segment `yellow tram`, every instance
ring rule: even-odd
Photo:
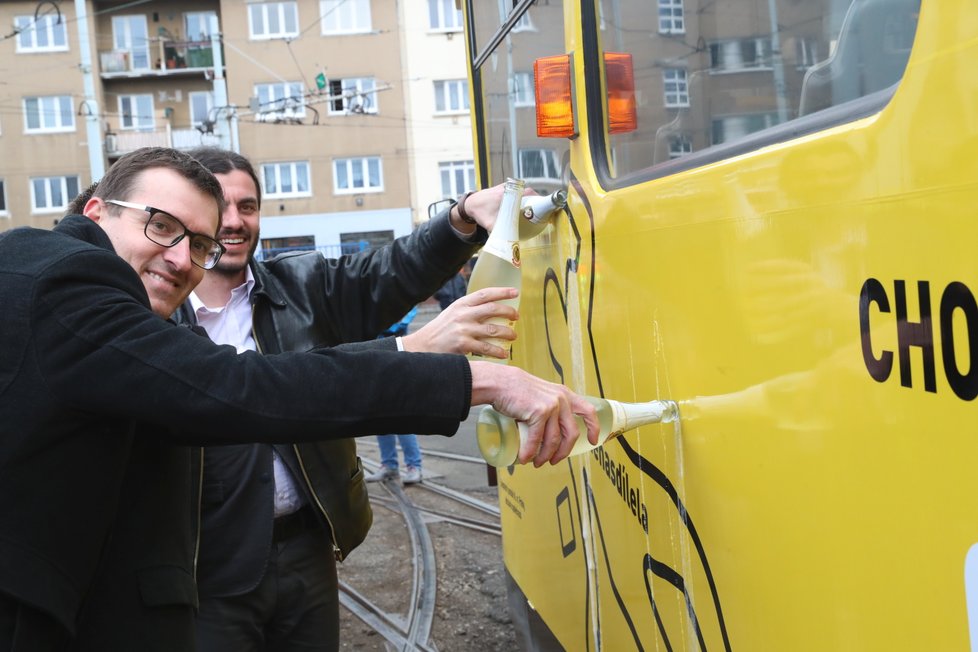
[[[978,255],[978,2],[964,0],[464,0],[478,171],[483,186],[519,176],[539,192],[567,188],[569,208],[540,234],[522,243],[523,296],[512,363],[583,393],[628,401],[668,398],[680,402],[679,423],[642,427],[587,455],[550,467],[499,470],[505,561],[526,646],[578,650],[978,650]]]

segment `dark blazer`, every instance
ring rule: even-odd
[[[348,343],[344,348],[397,350],[393,338],[372,339],[416,304],[428,297],[467,260],[486,237],[482,230],[472,243],[460,240],[451,228],[446,211],[410,234],[383,248],[329,260],[314,252],[282,255],[270,261],[251,263],[256,283],[251,296],[253,308],[253,332],[259,348],[267,354]],[[204,453],[200,551],[197,576],[201,596],[240,595],[253,589],[263,578],[272,541],[273,491],[272,446],[265,445],[208,447]],[[353,439],[274,446],[334,542],[334,551],[323,551],[342,559],[365,538],[372,520],[362,469]],[[188,302],[177,312],[176,320],[196,323]]]
[[[137,420],[154,426],[159,437],[174,441],[169,425],[179,425],[188,441],[229,443],[246,432],[250,438],[275,443],[390,432],[398,428],[451,435],[467,415],[471,394],[471,374],[464,356],[317,349],[313,354],[258,355],[218,346],[153,314],[140,277],[113,250],[102,228],[83,216],[68,216],[54,230],[16,229],[0,235],[0,424],[0,592],[50,614],[69,631],[74,631],[81,601],[91,589],[100,557],[110,549]],[[159,459],[159,483],[148,484],[148,493],[164,497],[181,492],[184,478],[164,471],[174,463]],[[386,381],[394,376],[404,381],[395,385]]]

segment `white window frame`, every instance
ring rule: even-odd
[[[119,125],[121,130],[151,130],[155,128],[155,107],[153,94],[120,94],[118,98]]]
[[[311,184],[311,167],[309,161],[293,161],[263,164],[260,169],[264,197],[275,199],[312,197]],[[286,172],[293,186],[292,190],[285,191],[281,189],[283,184],[283,177]],[[270,187],[268,180],[269,172],[274,178],[274,187]],[[304,182],[305,190],[299,188]]]
[[[677,135],[670,138],[668,142],[669,152],[669,158],[673,159],[681,157],[691,153],[692,151],[692,142],[686,135]]]
[[[66,175],[64,176],[42,177],[33,177],[29,179],[31,202],[31,213],[63,212],[80,191],[79,179],[78,175]],[[62,197],[64,203],[56,205],[51,203],[56,185]],[[40,206],[38,194],[36,187],[38,183],[43,183],[44,204]],[[73,179],[73,188],[69,187],[68,179]]]
[[[117,50],[127,51],[130,55],[130,71],[147,70],[151,69],[151,61],[149,49],[148,23],[146,15],[121,15],[112,17],[113,41],[113,47]]]
[[[464,21],[461,11],[455,8],[455,0],[427,0],[428,5],[429,31],[434,32],[461,32],[464,25]]]
[[[71,95],[59,95],[55,96],[37,96],[25,97],[23,101],[25,134],[57,133],[72,132],[76,130],[74,104]],[[36,115],[39,125],[35,127],[30,127],[30,119],[32,115]],[[30,107],[32,103],[37,104],[33,112]]]
[[[358,194],[380,192],[384,191],[383,164],[381,157],[377,156],[364,156],[338,159],[334,159],[333,168],[334,194]],[[375,161],[377,165],[378,177],[378,185],[374,186],[368,185],[370,181],[370,163]],[[364,185],[359,187],[352,185],[354,178],[354,171],[358,166]],[[340,187],[340,167],[345,168],[346,176],[351,185],[347,187]]]
[[[34,15],[14,16],[14,26],[17,31],[16,48],[16,53],[39,53],[69,51],[69,45],[65,18],[60,15],[40,15],[35,22]],[[44,40],[47,44],[39,44],[40,39]],[[60,39],[61,43],[56,42]]]
[[[459,161],[447,161],[439,162],[439,173],[443,198],[454,198],[465,192],[475,189],[476,185],[474,160],[463,160]],[[465,177],[460,183],[459,176]]]
[[[196,127],[202,125],[205,120],[210,120],[211,111],[214,106],[214,95],[213,91],[194,91],[188,93],[188,108],[192,127]],[[198,104],[202,97],[205,107],[205,115],[202,117],[198,115]]]
[[[658,30],[659,34],[685,34],[685,27],[683,0],[658,0]]]
[[[662,71],[663,83],[663,92],[664,106],[667,108],[685,108],[690,106],[688,80],[687,71],[682,68],[667,68]]]
[[[321,32],[324,36],[348,34],[357,34],[370,33],[372,29],[372,18],[370,8],[370,0],[320,0]]]
[[[192,11],[184,13],[184,28],[187,40],[193,42],[199,42],[210,41],[212,34],[219,31],[219,27],[217,13],[213,11]],[[196,23],[202,27],[203,31],[194,32],[192,22]]]
[[[275,121],[283,119],[295,119],[304,118],[306,114],[305,107],[304,89],[301,82],[276,82],[272,83],[255,84],[254,91],[259,103],[259,111],[256,115],[256,121]],[[281,108],[268,108],[274,104],[279,104]]]
[[[435,105],[435,115],[455,115],[469,113],[468,79],[451,79],[434,81]],[[458,106],[452,107],[452,99],[458,100]],[[444,107],[439,109],[439,99]]]
[[[535,106],[535,91],[533,73],[532,71],[518,71],[513,73],[513,89],[512,94],[514,107],[531,107]]]
[[[9,217],[10,215],[9,211],[7,207],[6,186],[5,180],[2,178],[0,178],[0,217]]]
[[[268,2],[247,4],[248,14],[249,40],[271,40],[297,37],[299,33],[298,7],[296,1],[285,1],[283,2]],[[278,22],[278,27],[272,32],[271,21]],[[258,20],[260,16],[260,25]]]
[[[331,96],[336,95],[337,91],[343,94],[353,92],[352,96],[328,101],[328,115],[377,114],[378,108],[375,78],[371,77],[356,78],[329,79],[327,87]],[[335,105],[339,103],[339,108]]]
[[[553,181],[560,181],[560,165],[557,156],[556,150],[545,148],[526,148],[524,149],[519,149],[517,154],[518,162],[518,176],[524,180],[533,179],[545,179]],[[544,176],[530,176],[526,169],[526,159],[531,156],[539,158],[544,171]],[[548,168],[552,169],[554,176],[547,176]]]

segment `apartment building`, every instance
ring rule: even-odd
[[[223,0],[125,2],[103,0],[45,3],[0,0],[0,22],[9,34],[0,41],[0,152],[0,230],[23,225],[52,227],[71,198],[126,152],[145,145],[162,145],[185,149],[201,145],[217,145],[238,150],[254,162],[263,183],[262,249],[376,245],[411,231],[415,214],[410,167],[412,160],[406,92],[402,16],[428,15],[423,0],[294,0],[282,2],[250,2]],[[466,159],[453,151],[452,161]],[[430,125],[435,111],[425,115]]]
[[[411,176],[412,194],[418,202],[414,207],[415,221],[428,219],[428,203],[447,198],[453,198],[476,187],[465,46],[462,14],[456,7],[455,0],[415,0],[398,2],[402,35],[402,61],[406,92],[408,123],[408,168]]]

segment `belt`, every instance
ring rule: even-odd
[[[279,542],[293,537],[315,526],[315,518],[312,509],[308,504],[296,511],[275,518],[273,522],[273,542]]]

